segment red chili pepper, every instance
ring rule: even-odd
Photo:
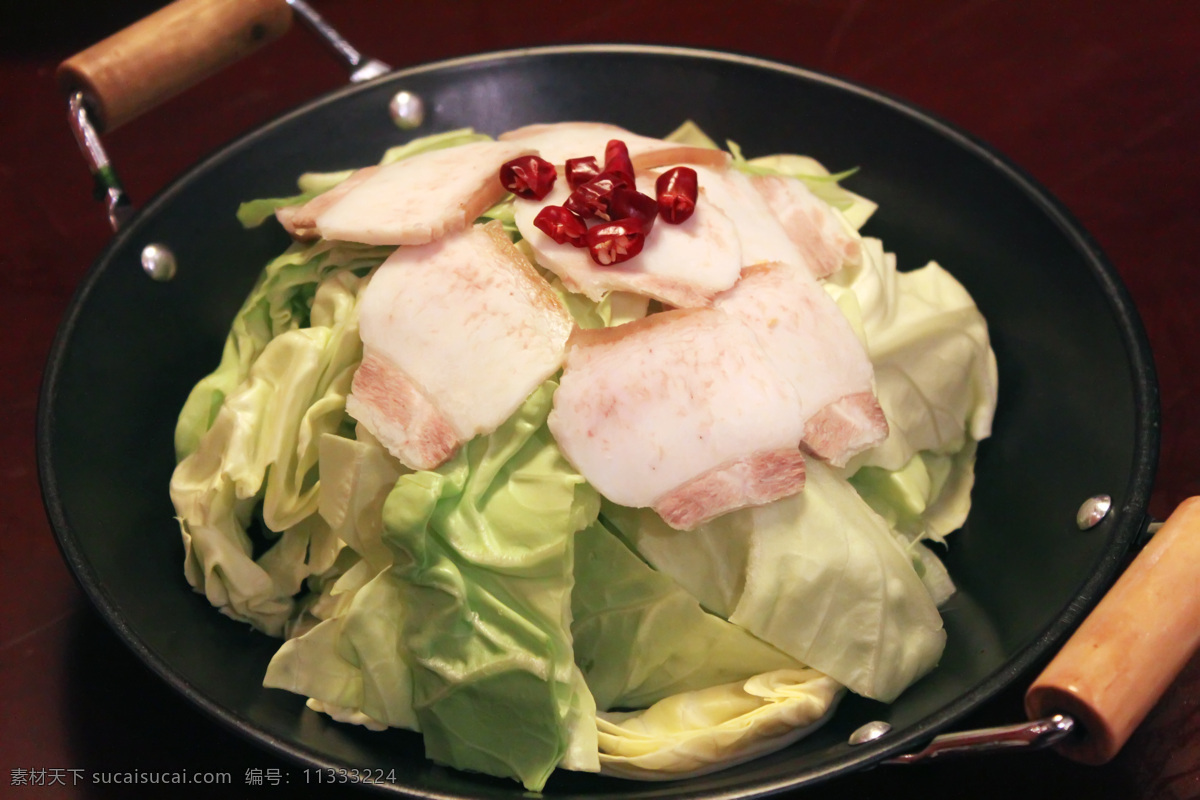
[[[499,179],[506,190],[524,199],[540,200],[550,192],[556,180],[557,172],[553,164],[536,155],[524,155],[511,160],[502,165],[499,171]]]
[[[630,182],[617,173],[602,172],[598,176],[576,188],[562,205],[584,218],[595,216],[607,221],[612,218],[609,212],[612,194],[617,187],[628,186]]]
[[[586,245],[587,226],[581,218],[571,211],[561,206],[550,205],[543,208],[534,219],[534,225],[559,244],[569,243],[576,247],[582,247]]]
[[[593,156],[588,156],[577,158],[567,159],[565,163],[565,169],[568,185],[574,189],[599,175],[601,171],[597,159]]]
[[[667,223],[676,224],[686,221],[694,212],[698,196],[697,173],[691,167],[675,167],[660,175],[656,182],[656,188],[658,212]]]
[[[657,216],[658,206],[655,199],[630,187],[621,186],[614,189],[609,206],[609,216],[614,219],[634,218],[640,222],[645,233],[649,233]]]
[[[587,231],[586,242],[591,258],[600,266],[608,266],[629,260],[638,254],[643,248],[645,236],[641,223],[632,218],[613,221],[594,226]]]
[[[609,141],[606,146],[604,171],[617,173],[627,178],[630,185],[635,181],[634,168],[626,145],[623,141],[614,139]]]

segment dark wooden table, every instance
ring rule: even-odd
[[[899,95],[961,126],[1004,152],[1060,198],[1109,253],[1140,309],[1156,358],[1162,393],[1162,454],[1150,511],[1160,518],[1200,486],[1200,256],[1200,8],[1191,0],[1127,3],[1114,0],[751,0],[731,5],[688,2],[572,4],[556,2],[312,0],[352,43],[396,66],[513,46],[591,41],[635,41],[715,47],[765,56],[836,74]],[[0,351],[0,662],[0,797],[160,797],[163,793],[90,785],[94,771],[175,770],[231,772],[234,788],[180,792],[203,797],[293,796],[297,791],[245,785],[246,770],[293,769],[216,725],[171,692],[132,656],[92,611],[60,558],[42,508],[34,462],[34,422],[40,376],[56,327],[76,284],[111,235],[74,142],[52,76],[58,61],[147,12],[154,2],[90,3],[85,0],[45,0],[0,10],[0,320],[4,333]],[[912,768],[882,768],[817,787],[803,797],[1048,798],[1067,792],[1086,798],[1200,798],[1200,661],[1193,662],[1117,761],[1100,768],[1081,768],[1052,754],[991,757]],[[147,199],[190,164],[243,131],[345,81],[344,71],[304,32],[296,28],[282,40],[105,139],[135,202]],[[1019,686],[967,722],[1012,722],[1021,716]],[[44,786],[15,785],[38,769]]]

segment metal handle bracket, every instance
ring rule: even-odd
[[[134,86],[140,98],[129,108],[122,108],[114,119],[107,119],[108,102],[88,109],[88,82],[75,76],[69,81],[80,88],[72,88],[68,95],[69,123],[95,181],[97,197],[104,202],[110,225],[115,232],[120,229],[132,214],[133,208],[98,133],[153,105],[158,96],[151,87]],[[285,0],[288,7],[333,50],[349,69],[351,82],[364,81],[387,73],[392,69],[382,61],[364,57],[303,0]],[[91,69],[110,68],[114,59],[119,62],[123,48],[108,47],[102,56],[80,60],[83,55],[102,49],[99,45],[60,65],[60,74],[87,75]],[[187,6],[177,3],[159,12],[171,24],[205,13],[205,4],[191,0]],[[145,57],[146,48],[155,53],[156,38],[141,31],[137,37],[139,57]],[[216,14],[209,20],[208,35],[213,35],[231,23],[227,15]],[[120,90],[127,88],[119,80],[109,100],[129,96]],[[144,27],[151,23],[145,20],[111,37],[106,43],[132,31],[140,24]],[[229,57],[241,55],[246,48],[231,47]],[[161,23],[155,22],[150,28],[151,32]],[[228,60],[223,53],[214,58]],[[281,25],[286,29],[286,18]],[[66,68],[78,61],[70,70]]]
[[[1076,727],[1075,722],[1071,717],[1059,714],[1043,719],[1013,725],[944,734],[937,736],[922,750],[888,759],[883,763],[892,764],[910,764],[944,757],[1021,749],[1041,749],[1054,746],[1072,734]]]

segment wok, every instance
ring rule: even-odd
[[[444,770],[424,760],[419,736],[405,732],[372,733],[327,721],[304,709],[302,698],[261,688],[262,673],[277,643],[217,614],[181,578],[182,549],[166,489],[173,465],[174,419],[192,384],[215,365],[230,321],[263,265],[288,244],[275,226],[243,231],[232,214],[238,202],[251,197],[290,194],[297,174],[372,163],[383,150],[415,135],[467,126],[493,134],[531,122],[594,118],[660,136],[690,117],[717,139],[734,139],[746,153],[807,152],[835,169],[858,166],[851,188],[881,204],[865,232],[883,239],[905,268],[936,259],[966,285],[988,320],[1002,380],[994,437],[980,447],[973,510],[944,559],[960,590],[943,611],[950,639],[940,666],[890,706],[848,697],[827,727],[785,750],[710,776],[673,784],[647,785],[567,773],[555,775],[546,792],[579,797],[754,796],[813,783],[915,749],[993,696],[1057,648],[1112,582],[1143,531],[1158,442],[1157,391],[1150,354],[1135,310],[1110,263],[1064,209],[1021,170],[971,136],[893,97],[826,75],[728,53],[643,46],[594,46],[501,52],[406,69],[320,98],[239,139],[187,172],[122,226],[78,288],[49,356],[39,409],[38,455],[45,505],[65,558],[96,607],[133,651],[169,684],[215,717],[271,750],[311,767],[396,770],[397,780],[380,787],[429,797],[512,796],[516,784]],[[419,130],[402,134],[387,115],[388,102],[402,88],[423,98],[427,114]],[[144,247],[164,243],[179,261],[173,281],[151,281],[140,268]],[[1079,504],[1101,492],[1112,496],[1112,512],[1085,533],[1074,522]],[[889,722],[892,733],[860,747],[847,744],[851,732],[873,719]]]

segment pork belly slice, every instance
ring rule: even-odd
[[[806,449],[814,455],[837,466],[845,466],[850,456],[879,444],[888,434],[888,424],[878,400],[870,391],[846,395],[824,406],[806,422],[803,442]]]
[[[466,228],[507,193],[498,179],[499,168],[509,159],[534,152],[522,144],[484,141],[422,153],[380,168],[315,217],[316,229],[323,238],[377,245],[421,245]]]
[[[814,277],[802,267],[780,263],[757,266],[746,270],[738,284],[715,299],[713,306],[738,320],[751,330],[779,374],[793,387],[799,402],[794,412],[804,429],[803,444],[807,450],[836,466],[844,466],[850,457],[884,440],[889,428],[873,391],[874,370],[864,348],[845,317]]]
[[[408,375],[391,361],[368,350],[353,379],[352,390],[346,401],[347,412],[379,439],[395,457],[411,469],[433,469],[450,458],[460,445],[460,437],[450,422],[424,394]]]
[[[276,210],[275,215],[286,231],[294,238],[301,241],[316,240],[320,235],[316,223],[317,217],[378,171],[381,167],[369,166],[357,170],[340,183],[303,204],[296,206],[286,206]]]
[[[805,256],[804,264],[816,278],[823,278],[835,272],[845,264],[856,264],[861,262],[861,249],[859,240],[848,232],[832,208],[817,196],[799,179],[786,176],[751,176],[751,182],[764,198],[768,206],[782,225],[786,233]]]
[[[445,461],[462,442],[497,429],[536,388],[560,368],[573,322],[547,283],[510,241],[497,221],[419,247],[401,247],[376,270],[360,301],[360,331],[365,357],[353,380],[346,408],[406,466],[427,470]]]
[[[563,373],[548,424],[564,455],[599,492],[613,502],[630,507],[655,507],[674,528],[688,529],[726,512],[800,492],[804,483],[803,458],[798,447],[804,425],[795,412],[797,399],[791,385],[780,377],[749,328],[725,313],[709,309],[681,309],[664,312],[614,328],[577,331],[570,338]]]
[[[699,189],[708,201],[726,214],[732,221],[742,248],[742,266],[747,267],[765,263],[780,262],[799,265],[805,262],[805,255],[789,236],[762,193],[757,189],[749,176],[735,169],[716,169],[696,167]]]
[[[502,141],[525,144],[538,150],[541,157],[560,167],[569,159],[590,156],[596,157],[602,167],[604,160],[605,148],[609,140],[618,139],[626,143],[634,168],[643,169],[679,163],[706,165],[721,168],[729,162],[729,156],[724,151],[681,144],[639,135],[615,125],[592,122],[564,122],[530,125],[501,134],[498,138]]]
[[[561,205],[571,191],[561,179],[550,194],[540,202],[518,200],[515,204],[515,220],[519,231],[532,249],[538,264],[556,274],[567,289],[599,302],[609,290],[624,291],[651,297],[677,308],[708,306],[716,294],[734,285],[741,272],[742,261],[740,245],[731,221],[701,196],[694,214],[682,224],[674,225],[657,220],[646,239],[643,251],[628,261],[602,267],[593,261],[586,249],[557,243],[534,225],[533,220],[545,205]],[[637,175],[638,190],[653,196],[656,172]]]
[[[653,508],[672,527],[678,530],[691,530],[727,511],[747,506],[763,505],[802,490],[805,477],[804,456],[796,447],[758,453],[715,468],[687,482],[658,499]]]

